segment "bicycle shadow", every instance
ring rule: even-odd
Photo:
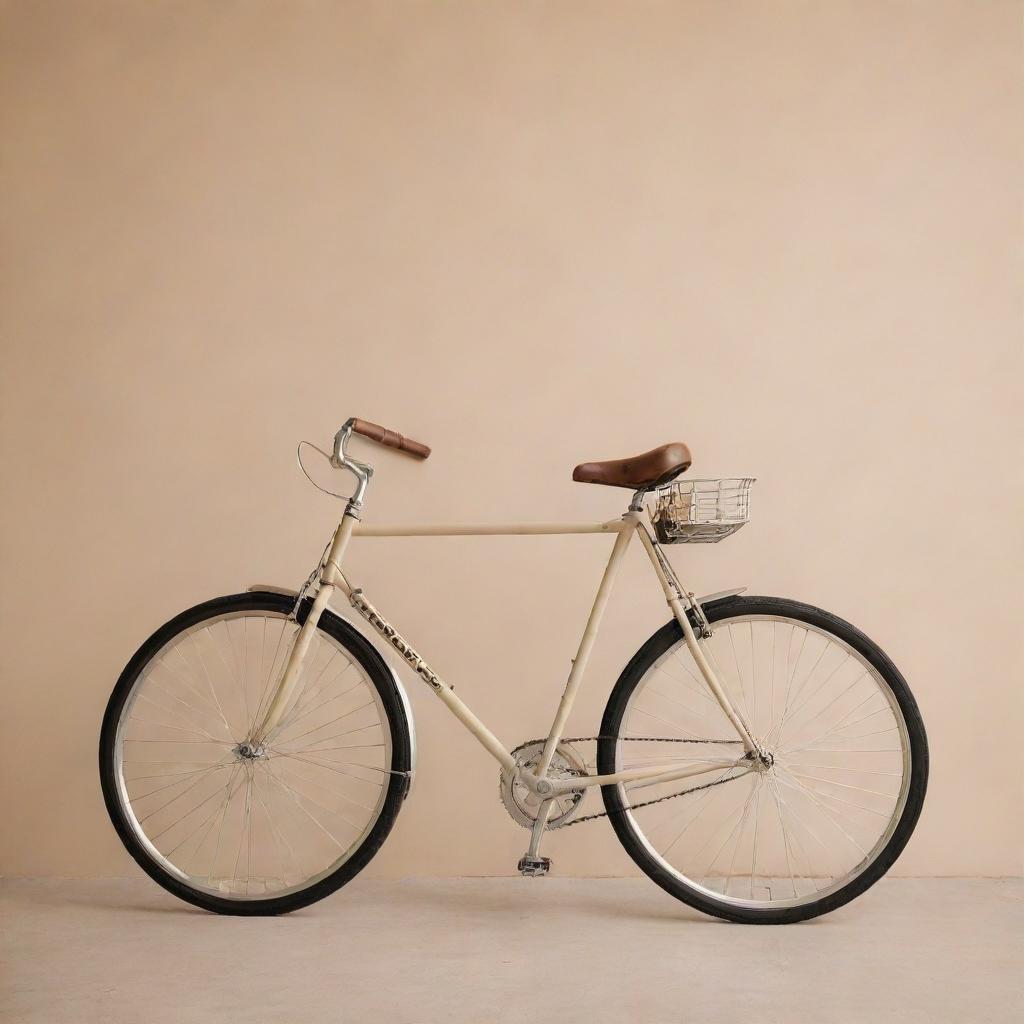
[[[368,880],[360,888],[384,884],[396,887],[404,904],[418,904],[422,908],[470,916],[514,918],[518,921],[528,918],[556,917],[564,912],[601,920],[620,919],[696,924],[724,923],[650,890],[650,884],[637,880],[587,878],[583,879],[521,879],[517,877],[468,877],[452,879],[418,879],[387,883]]]
[[[341,914],[372,917],[378,910],[397,904],[405,909],[450,917],[468,926],[483,920],[521,924],[526,920],[556,919],[564,914],[607,922],[614,920],[656,924],[723,926],[734,927],[730,923],[703,913],[662,894],[640,879],[522,879],[515,877],[470,877],[462,878],[386,880],[370,879],[359,881],[310,907],[282,916],[280,920],[313,920]],[[82,880],[74,883],[64,880],[5,880],[0,890],[1,902],[10,909],[90,910],[138,915],[224,918],[177,899],[145,879]],[[803,928],[828,926],[828,916],[801,923]]]
[[[11,909],[91,909],[105,911],[171,915],[205,915],[205,911],[178,900],[146,881],[120,879],[61,880],[4,880],[2,904]]]

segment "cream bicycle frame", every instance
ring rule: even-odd
[[[347,505],[319,571],[319,587],[290,654],[273,699],[250,741],[258,745],[269,738],[298,700],[302,665],[321,615],[336,591],[344,594],[352,605],[430,687],[442,702],[498,763],[544,800],[540,823],[542,829],[551,799],[561,793],[582,788],[631,782],[647,786],[749,765],[758,748],[748,726],[729,699],[708,662],[683,603],[695,604],[692,594],[684,590],[660,548],[644,524],[637,498],[621,519],[595,523],[551,523],[479,525],[416,525],[366,526],[361,523],[362,500],[372,468],[344,456],[344,427],[335,443],[335,464],[353,470],[361,483]],[[539,762],[532,771],[522,769],[508,750],[445,681],[365,596],[361,588],[352,586],[340,568],[351,537],[510,536],[569,535],[608,533],[616,537]],[[635,534],[639,537],[694,660],[713,695],[737,733],[745,754],[741,758],[710,760],[703,766],[682,768],[658,766],[564,780],[546,775],[562,736],[589,661],[622,559]]]

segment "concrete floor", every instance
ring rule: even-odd
[[[388,1024],[491,1022],[658,1024],[753,1021],[758,1024],[810,1022],[1004,1022],[1024,1020],[1024,882],[1007,880],[885,880],[854,904],[826,918],[785,929],[722,924],[687,909],[642,880],[547,879],[359,881],[315,907],[286,918],[253,921],[214,917],[179,903],[146,881],[6,881],[0,885],[0,1020],[7,1024],[218,1022],[384,1022]]]

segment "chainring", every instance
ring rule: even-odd
[[[532,829],[539,813],[542,800],[528,789],[525,784],[503,769],[500,774],[499,787],[500,797],[505,808],[514,821],[524,828]],[[586,765],[582,757],[574,747],[563,741],[557,746],[548,771],[548,778],[569,779],[587,775]],[[568,824],[576,815],[585,795],[585,788],[571,789],[556,797],[551,806],[546,828],[555,829]],[[545,743],[544,739],[525,742],[510,752],[520,768],[532,770],[541,759]]]

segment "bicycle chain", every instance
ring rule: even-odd
[[[626,806],[616,813],[635,810],[665,801],[718,786],[741,777],[748,773],[745,771],[739,775],[731,776],[682,790],[678,792],[638,803]],[[556,827],[552,831],[567,828],[590,821],[610,816],[612,812],[606,810],[574,819]]]
[[[606,740],[619,740],[625,742],[666,742],[716,744],[730,744],[742,742],[735,740],[696,739],[646,737],[570,737],[560,742],[575,743]],[[733,775],[649,800],[623,807],[620,811],[630,811],[712,788],[741,777],[748,773],[744,771],[739,775]],[[591,821],[610,816],[611,812],[607,810],[572,819],[564,824],[548,830],[553,831],[560,830]],[[725,771],[732,771],[731,767]]]

